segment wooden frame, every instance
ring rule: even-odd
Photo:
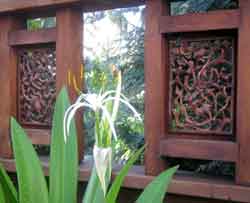
[[[165,137],[167,129],[166,123],[168,123],[166,115],[168,111],[166,103],[168,99],[166,92],[166,88],[168,88],[167,79],[166,81],[168,71],[166,69],[166,61],[167,49],[166,45],[165,40],[159,31],[159,20],[160,16],[167,12],[167,1],[159,0],[147,0],[146,3],[147,8],[146,13],[146,22],[145,45],[145,84],[146,82],[145,91],[145,138],[147,146],[145,154],[145,169],[147,175],[156,175],[166,168],[166,163],[160,156],[160,144],[161,140]]]
[[[71,70],[72,74],[79,75],[81,70],[82,64],[82,46],[83,28],[83,24],[82,19],[83,21],[82,13],[81,9],[67,8],[63,8],[58,10],[56,14],[57,21],[57,25],[56,54],[56,62],[57,70],[56,74],[57,78],[56,85],[58,93],[63,86],[67,85],[68,79],[68,71]],[[81,112],[78,112],[76,116],[76,123],[78,135],[78,143],[79,159],[82,160],[84,155],[84,145],[83,124]],[[69,87],[69,94],[72,102],[77,96],[76,91]]]
[[[0,89],[2,97],[4,98],[0,106],[0,140],[1,138],[0,147],[0,157],[11,158],[12,156],[12,152],[11,147],[9,127],[10,117],[12,116],[16,116],[16,103],[17,97],[16,93],[17,81],[15,80],[17,71],[16,68],[16,59],[14,50],[8,44],[8,33],[10,32],[24,27],[23,19],[18,19],[14,16],[12,17],[8,16],[0,17],[0,25],[3,30],[0,33],[0,52],[1,64],[0,85]]]

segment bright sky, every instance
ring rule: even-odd
[[[104,49],[109,49],[113,48],[117,51],[119,51],[119,43],[115,44],[114,45],[113,40],[118,40],[120,37],[120,32],[118,27],[114,24],[112,22],[108,17],[105,18],[93,24],[85,24],[84,27],[84,55],[91,58],[94,57],[93,54],[100,57],[103,52]],[[125,13],[127,18],[129,22],[130,23],[139,26],[141,23],[140,16],[140,12],[135,13],[131,12]]]

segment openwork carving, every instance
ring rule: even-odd
[[[56,96],[56,63],[55,48],[53,47],[45,48],[23,48],[19,49],[18,54],[19,85],[19,120],[22,124],[26,125],[45,126],[50,126],[52,121],[53,110],[53,106],[55,102]]]
[[[170,98],[171,120],[170,127],[172,131],[199,132],[226,134],[231,134],[233,127],[233,110],[234,70],[234,40],[230,37],[224,37],[226,38],[208,39],[200,39],[194,40],[182,39],[170,40],[169,44],[170,52],[170,73],[171,77],[170,82],[170,90],[171,94]]]

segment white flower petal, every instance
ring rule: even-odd
[[[119,101],[127,106],[134,114],[139,120],[142,120],[140,115],[132,105],[126,100],[119,98]],[[117,99],[114,97],[110,97],[108,98],[103,101],[104,103],[109,101]]]
[[[64,140],[66,143],[67,137],[68,133],[69,135],[71,121],[73,118],[77,110],[82,107],[87,107],[93,110],[93,107],[89,104],[85,102],[79,102],[81,103],[77,103],[69,107],[66,112],[64,116]]]

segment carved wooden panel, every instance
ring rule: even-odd
[[[32,48],[20,48],[18,51],[18,78],[19,82],[18,93],[19,94],[18,105],[19,122],[24,125],[39,126],[51,126],[53,111],[53,106],[55,102],[56,96],[56,65],[55,46],[39,48],[34,47]]]
[[[175,39],[169,41],[170,57],[169,55],[170,65],[170,114],[171,118],[170,129],[178,132],[182,131],[187,132],[201,133],[202,132],[216,134],[232,134],[233,127],[234,93],[234,39],[231,37],[221,37],[223,38],[199,39]]]

